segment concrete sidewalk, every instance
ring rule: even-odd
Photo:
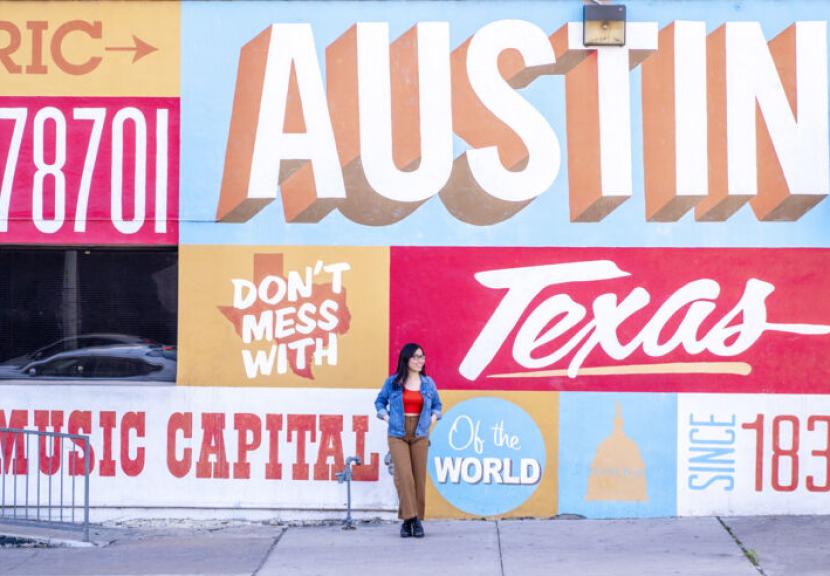
[[[359,574],[443,574],[528,576],[537,575],[627,575],[830,576],[830,516],[793,516],[789,517],[695,518],[621,520],[570,520],[426,521],[427,537],[421,540],[399,538],[397,522],[359,522],[357,530],[345,531],[334,525],[302,526],[204,522],[188,527],[96,527],[91,537],[101,545],[83,548],[0,548],[0,575],[190,575],[269,576]],[[21,533],[17,526],[0,526],[0,534]]]

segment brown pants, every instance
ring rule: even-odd
[[[388,437],[389,447],[394,467],[394,478],[399,500],[399,508],[398,515],[400,519],[410,519],[416,517],[423,519],[425,512],[425,490],[428,446],[429,442],[427,437],[418,438],[414,436],[418,420],[418,416],[405,416],[405,438]]]

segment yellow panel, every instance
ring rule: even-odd
[[[557,500],[558,490],[558,435],[559,393],[554,392],[458,391],[440,390],[444,414],[448,413],[454,405],[473,398],[490,397],[499,398],[512,402],[522,409],[534,420],[540,431],[546,447],[546,465],[537,489],[522,505],[498,517],[500,518],[535,517],[551,517],[557,514],[558,506]],[[426,498],[426,517],[431,518],[476,519],[481,517],[464,512],[455,507],[440,495],[428,474]]]
[[[180,6],[178,2],[0,2],[0,96],[179,96]]]
[[[178,379],[180,385],[209,386],[274,386],[297,387],[379,388],[388,374],[389,249],[384,247],[271,247],[229,246],[180,246],[179,273],[180,277]],[[340,310],[341,319],[335,332],[337,343],[337,365],[312,365],[306,378],[291,366],[282,374],[247,376],[242,352],[267,354],[277,342],[266,340],[245,344],[233,320],[234,288],[232,279],[252,281],[255,277],[255,261],[274,276],[291,271],[303,272],[309,267],[346,263],[350,269],[342,273],[343,295],[346,310]],[[312,300],[321,296],[325,284],[332,283],[332,275],[323,271],[314,278]],[[284,300],[278,304],[256,309],[258,314],[289,308],[292,304]],[[296,341],[303,336],[296,333],[281,342]],[[281,256],[283,262],[275,266],[273,261]],[[297,309],[305,299],[292,303]]]

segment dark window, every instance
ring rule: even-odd
[[[45,361],[59,353],[92,348],[141,345],[147,349],[169,350],[174,361],[177,335],[178,260],[175,248],[48,248],[0,247],[0,363],[20,368],[34,361]],[[74,359],[75,368],[59,363],[53,367],[48,361],[38,367],[38,374],[54,376],[89,377],[89,371],[111,378],[145,375],[159,369],[157,365],[135,358],[122,358],[117,361],[104,360],[100,368],[97,363],[104,357],[96,354],[95,362],[88,366]]]

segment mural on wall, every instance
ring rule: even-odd
[[[559,394],[559,513],[578,514],[591,517],[675,516],[676,395],[672,394],[632,393],[620,394],[567,392]]]
[[[115,2],[44,3],[38,2],[3,2],[0,12],[0,258],[4,279],[0,293],[0,380],[23,380],[33,385],[69,380],[87,383],[110,381],[174,384],[176,379],[177,271],[175,247],[178,242],[180,9],[176,3],[126,4]]]
[[[828,194],[828,185],[826,25],[810,21],[793,24],[771,40],[768,49],[759,22],[726,23],[706,37],[705,22],[673,22],[659,33],[656,22],[627,22],[625,47],[610,49],[583,47],[581,23],[567,23],[551,34],[525,20],[497,20],[483,26],[451,52],[449,22],[421,22],[390,43],[388,22],[357,22],[326,47],[326,83],[317,58],[312,24],[272,24],[241,48],[217,221],[246,222],[281,192],[286,222],[318,222],[336,207],[352,221],[370,225],[392,224],[437,194],[454,217],[473,224],[488,225],[508,219],[554,183],[561,161],[559,139],[540,113],[515,91],[548,74],[565,75],[571,221],[599,221],[632,195],[628,71],[643,62],[644,133],[647,216],[658,221],[674,221],[694,207],[696,220],[725,220],[751,198],[755,216],[762,220],[796,220]],[[755,158],[755,100],[763,117],[759,163]],[[472,147],[453,160],[453,133]],[[777,91],[778,66],[796,70]],[[727,169],[714,173],[708,190],[707,167]],[[804,153],[790,158],[786,147],[802,149]]]
[[[345,493],[335,476],[348,456],[358,456],[363,464],[353,467],[353,506],[372,509],[388,506],[394,497],[394,485],[388,473],[381,474],[380,459],[386,450],[385,425],[374,417],[372,390],[303,389],[281,391],[278,402],[268,390],[249,390],[243,395],[234,390],[173,387],[154,388],[150,394],[138,387],[63,386],[63,397],[56,396],[52,387],[9,386],[3,387],[3,405],[0,409],[0,426],[90,435],[91,505],[133,507],[160,506],[178,507],[183,506],[238,508],[342,508]],[[55,490],[62,475],[67,482],[59,484],[69,500],[70,481],[76,469],[61,470],[60,466],[70,466],[71,459],[55,458],[60,442],[27,452],[23,434],[0,433],[0,467],[7,476],[8,491],[15,481],[22,494],[26,481],[34,494],[36,475],[21,477],[29,458],[37,458],[44,476],[55,478]],[[75,458],[85,457],[80,446]],[[46,481],[40,489],[47,495]]]
[[[505,400],[480,398],[466,401],[447,414],[447,420],[433,431],[429,470],[432,481],[443,496],[457,507],[469,513],[486,516],[500,514],[517,507],[531,495],[541,478],[545,464],[545,448],[540,431],[531,418]]]
[[[435,372],[445,387],[464,389],[708,391],[828,392],[827,367],[819,360],[830,352],[830,309],[819,296],[830,288],[825,272],[830,254],[825,250],[781,249],[737,249],[473,248],[397,248],[392,249],[391,325],[400,329],[390,338],[390,350],[396,349],[409,337],[429,348],[441,347],[442,359]],[[418,282],[420,296],[413,300],[406,287]],[[789,377],[793,366],[799,366],[799,377]]]
[[[432,429],[428,465],[427,516],[456,518],[553,516],[557,511],[556,493],[558,394],[545,392],[476,392],[445,390],[440,393],[444,406],[444,416]],[[430,358],[441,356],[439,351],[434,355],[430,351]]]
[[[678,479],[678,514],[686,515],[729,514],[826,514],[830,508],[827,495],[830,490],[830,399],[826,396],[734,395],[725,400],[722,395],[703,395],[681,394],[678,398],[677,427],[678,449],[677,469]]]
[[[388,325],[388,248],[326,248],[201,246],[182,246],[180,250],[180,276],[181,280],[179,384],[211,386],[302,386],[352,388],[379,388],[386,376]]]
[[[615,407],[614,427],[613,432],[598,446],[592,461],[585,500],[648,501],[647,471],[638,444],[625,434],[621,407],[618,403]]]
[[[447,13],[444,6],[421,6],[416,17],[403,19],[395,4],[365,9],[366,18],[356,18],[346,3],[333,8],[309,2],[304,22],[292,22],[282,5],[184,10],[196,37],[209,37],[221,14],[240,21],[226,42],[207,47],[222,63],[207,86],[202,75],[205,54],[184,48],[185,80],[195,79],[185,128],[199,129],[198,145],[217,161],[206,170],[185,170],[184,180],[209,191],[214,204],[194,203],[187,214],[186,242],[207,243],[218,233],[236,243],[324,243],[348,230],[359,244],[504,245],[699,245],[707,222],[731,222],[735,239],[747,240],[736,231],[765,231],[749,243],[770,246],[785,245],[796,230],[763,228],[764,221],[806,222],[803,228],[812,231],[828,209],[822,201],[830,188],[828,122],[826,25],[813,10],[761,2],[735,23],[726,3],[687,3],[681,8],[633,2],[624,47],[583,47],[579,3],[545,7],[493,2],[486,12],[467,5]],[[593,229],[574,229],[577,222],[597,224]],[[620,230],[621,222],[639,225]]]
[[[822,512],[830,485],[828,449],[830,321],[828,232],[830,179],[827,5],[807,2],[629,2],[625,47],[587,47],[582,44],[582,2],[247,2],[160,2],[0,3],[0,261],[7,270],[0,282],[0,425],[92,434],[96,505],[339,511],[345,497],[334,476],[351,454],[361,457],[352,492],[356,508],[395,512],[393,480],[379,464],[386,452],[386,425],[375,417],[372,401],[404,342],[421,343],[445,403],[445,417],[432,428],[427,516],[455,518],[579,515],[598,517]],[[151,374],[106,372],[101,357],[120,359],[115,349],[152,356]],[[0,471],[22,482],[20,437],[0,434]]]
[[[42,4],[35,2],[5,3],[0,21],[0,73],[3,77],[0,92],[0,244],[177,244],[178,235],[179,129],[179,6],[173,3],[124,7],[115,2],[83,3],[73,5],[51,4],[46,19]]]

